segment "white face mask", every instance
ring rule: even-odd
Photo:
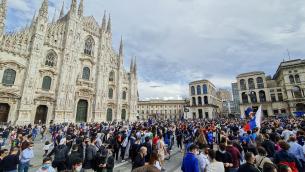
[[[224,154],[226,151],[224,150],[225,151],[219,150],[220,152]]]
[[[77,166],[75,170],[78,172],[80,172],[82,169],[82,165],[78,166]]]

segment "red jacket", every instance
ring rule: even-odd
[[[240,164],[240,161],[241,155],[239,151],[236,147],[232,146],[227,146],[226,151],[230,153],[232,157],[232,159],[233,167],[231,168],[239,168]]]

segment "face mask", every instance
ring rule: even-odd
[[[78,166],[77,166],[75,170],[78,172],[80,172],[82,168],[82,165]]]
[[[48,169],[50,166],[50,164],[43,164],[42,169]]]
[[[225,149],[224,151],[220,150],[219,150],[222,154],[226,153]]]

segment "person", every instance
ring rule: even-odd
[[[164,143],[162,133],[161,135],[160,133],[159,138],[157,145],[157,151],[159,158],[162,168],[163,169],[164,169],[165,161],[164,163],[166,151],[165,145]]]
[[[147,148],[147,154],[145,158],[145,161],[148,162],[149,162],[152,154],[153,148],[152,150],[152,145],[150,141],[150,137],[148,136],[145,137],[145,142],[141,145],[144,146]]]
[[[267,152],[264,147],[260,146],[259,148],[258,146],[258,155],[256,155],[256,166],[261,172],[263,168],[263,167],[265,163],[269,163],[272,164],[272,162],[267,156]]]
[[[241,154],[239,150],[235,147],[234,147],[232,142],[231,140],[227,140],[227,145],[226,150],[229,154],[230,153],[232,160],[232,164],[234,165],[230,168],[230,172],[236,172],[238,169],[240,165]]]
[[[72,172],[84,172],[84,169],[82,167],[82,159],[81,158],[77,158],[73,160],[72,163]]]
[[[147,154],[147,148],[143,146],[142,146],[139,151],[136,157],[135,158],[133,163],[132,164],[132,169],[136,169],[137,168],[145,165],[145,157]]]
[[[17,172],[17,165],[20,163],[19,158],[18,151],[19,151],[17,147],[16,147],[12,148],[12,149],[10,154],[3,158],[1,166],[2,166],[4,172]]]
[[[20,162],[18,168],[18,172],[28,172],[30,166],[30,162],[34,157],[33,146],[35,145],[31,142],[29,142],[28,147],[24,149],[21,153],[20,158]]]
[[[210,149],[208,152],[209,157],[210,161],[210,163],[208,167],[206,172],[225,172],[224,164],[223,163],[218,161],[214,158],[216,158],[216,153],[215,151]]]
[[[232,158],[231,154],[230,153],[226,151],[226,147],[225,143],[221,143],[219,144],[219,148],[216,152],[216,160],[224,163],[225,171],[225,172],[229,172],[231,167],[233,167]]]
[[[159,161],[159,159],[157,153],[153,152],[155,153],[152,153],[149,163],[149,165],[151,165],[155,167],[159,170],[161,171],[162,169],[161,165]]]
[[[176,138],[177,146],[180,150],[181,153],[183,149],[182,144],[182,138],[183,138],[181,129],[177,128],[176,133],[175,131]]]
[[[262,172],[277,172],[277,168],[276,165],[275,165],[272,163],[270,163],[266,162],[263,166]]]
[[[301,163],[305,163],[305,158],[302,146],[297,142],[296,136],[292,135],[291,135],[289,139],[289,145],[290,147],[288,151],[289,153],[294,155]],[[305,168],[304,169],[305,171]]]
[[[49,150],[52,145],[49,141],[46,141],[44,146],[43,149],[45,152],[43,156],[47,156]]]
[[[72,150],[70,155],[68,156],[67,167],[69,170],[72,170],[72,164],[75,160],[76,162],[76,159],[82,159],[82,155],[81,154],[78,150],[78,146],[79,145],[75,144],[72,146]]]
[[[3,160],[9,153],[10,152],[6,149],[3,149],[1,150],[0,151],[0,172],[3,172],[3,165],[2,162],[3,164]]]
[[[69,151],[66,145],[66,139],[64,138],[62,138],[59,143],[59,145],[54,147],[54,148],[48,155],[48,157],[52,156],[54,153],[54,159],[52,163],[52,165],[55,169],[56,167],[58,171],[66,170],[67,168],[67,163],[68,155]]]
[[[198,156],[197,154],[197,158],[199,163],[200,172],[206,172],[208,167],[210,163],[208,154],[209,150],[209,146],[206,144],[201,144],[201,146],[199,146],[200,152]]]
[[[269,135],[267,134],[265,134],[263,138],[264,138],[264,140],[261,145],[265,149],[267,153],[267,157],[270,158],[272,158],[274,156],[275,152],[275,143],[271,141]]]
[[[200,172],[198,158],[197,160],[196,156],[199,152],[199,147],[197,145],[193,144],[189,146],[189,153],[188,151],[183,159],[182,166],[181,165],[181,170],[184,172]]]
[[[85,151],[85,155],[83,167],[85,170],[89,170],[93,168],[94,166],[94,158],[96,157],[97,153],[97,148],[95,146],[95,138],[91,138],[91,140],[88,138],[86,138],[85,141],[86,146]]]
[[[97,167],[94,170],[98,172],[103,172],[107,171],[108,172],[112,172],[114,167],[114,159],[112,149],[112,145],[108,145],[107,149],[104,145],[102,145],[97,153],[96,159],[96,163]]]
[[[56,170],[52,167],[51,163],[52,165],[52,158],[50,157],[46,157],[43,159],[43,163],[42,166],[35,172],[56,172]]]
[[[280,165],[279,168],[279,172],[293,172],[291,168],[287,165]]]
[[[245,155],[245,157],[246,163],[240,166],[240,167],[237,172],[260,172],[260,170],[259,169],[255,167],[254,162],[255,164],[255,157],[253,153],[251,152],[247,152]]]
[[[287,165],[294,171],[299,170],[297,171],[302,171],[302,166],[300,162],[294,155],[289,153],[288,151],[290,147],[290,146],[286,141],[282,140],[278,142],[282,150],[276,153],[275,152],[274,158],[273,160],[275,164],[279,166],[282,165]]]

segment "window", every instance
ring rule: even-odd
[[[273,93],[274,91],[274,89],[270,89],[270,92]]]
[[[82,79],[87,80],[89,80],[90,76],[90,69],[88,67],[84,67],[83,70],[83,72]]]
[[[297,83],[301,83],[299,75],[295,75],[295,82]]]
[[[205,118],[208,119],[209,117],[209,113],[207,112],[205,112]]]
[[[108,98],[111,99],[113,98],[113,89],[111,87],[108,92]]]
[[[194,97],[192,97],[192,105],[195,106],[196,106],[196,98]]]
[[[191,86],[191,95],[195,95],[195,87],[193,86]]]
[[[257,99],[256,92],[252,91],[250,94],[250,98],[252,103],[257,103]]]
[[[209,104],[208,97],[209,96],[204,96],[204,104]]]
[[[199,85],[197,85],[197,95],[200,95],[201,93],[201,86]]]
[[[109,74],[109,81],[114,81],[115,74],[114,71],[111,71]]]
[[[50,51],[47,55],[46,57],[45,64],[47,66],[52,67],[56,66],[57,56],[55,52],[54,51]]]
[[[283,94],[282,93],[278,93],[278,99],[279,101],[283,101]]]
[[[276,102],[276,98],[275,94],[271,94],[270,97],[271,95],[271,100],[272,102]]]
[[[255,89],[254,79],[253,78],[249,78],[248,81],[249,89]]]
[[[202,105],[202,98],[200,97],[198,97],[198,105]]]
[[[126,110],[124,109],[122,109],[121,118],[124,122],[126,119]],[[139,113],[139,112],[138,111],[138,113]]]
[[[46,91],[50,90],[51,84],[51,79],[52,81],[51,77],[47,76],[45,76],[44,78],[43,76],[42,89]]]
[[[240,82],[240,86],[241,90],[246,90],[247,88],[246,89],[246,84],[244,79],[241,79]]]
[[[88,37],[85,42],[84,54],[91,56],[93,55],[94,41],[92,37]]]
[[[2,80],[2,84],[6,86],[9,86],[14,85],[16,75],[16,71],[12,69],[6,69],[4,72]]]
[[[266,102],[266,98],[265,93],[262,89],[260,92],[259,90],[259,96],[260,102]]]
[[[208,94],[207,84],[206,86],[204,83],[203,88],[203,94]]]
[[[302,98],[302,93],[300,87],[296,86],[294,86],[292,90],[293,92],[294,97],[297,98]]]
[[[249,103],[248,99],[248,95],[244,92],[242,94],[242,102],[245,103]]]
[[[122,95],[122,99],[125,100],[126,100],[126,91],[123,91]]]
[[[286,114],[286,109],[281,109],[281,113],[284,114]]]
[[[264,88],[264,83],[262,77],[258,77],[256,80],[257,84],[257,88],[259,89]]]
[[[289,78],[290,84],[294,84],[295,83],[293,75],[290,75]]]
[[[279,111],[277,110],[273,110],[274,115],[278,115],[279,113]]]
[[[112,110],[113,109],[109,108],[107,110],[107,119],[106,117],[107,122],[111,122],[112,120]]]

